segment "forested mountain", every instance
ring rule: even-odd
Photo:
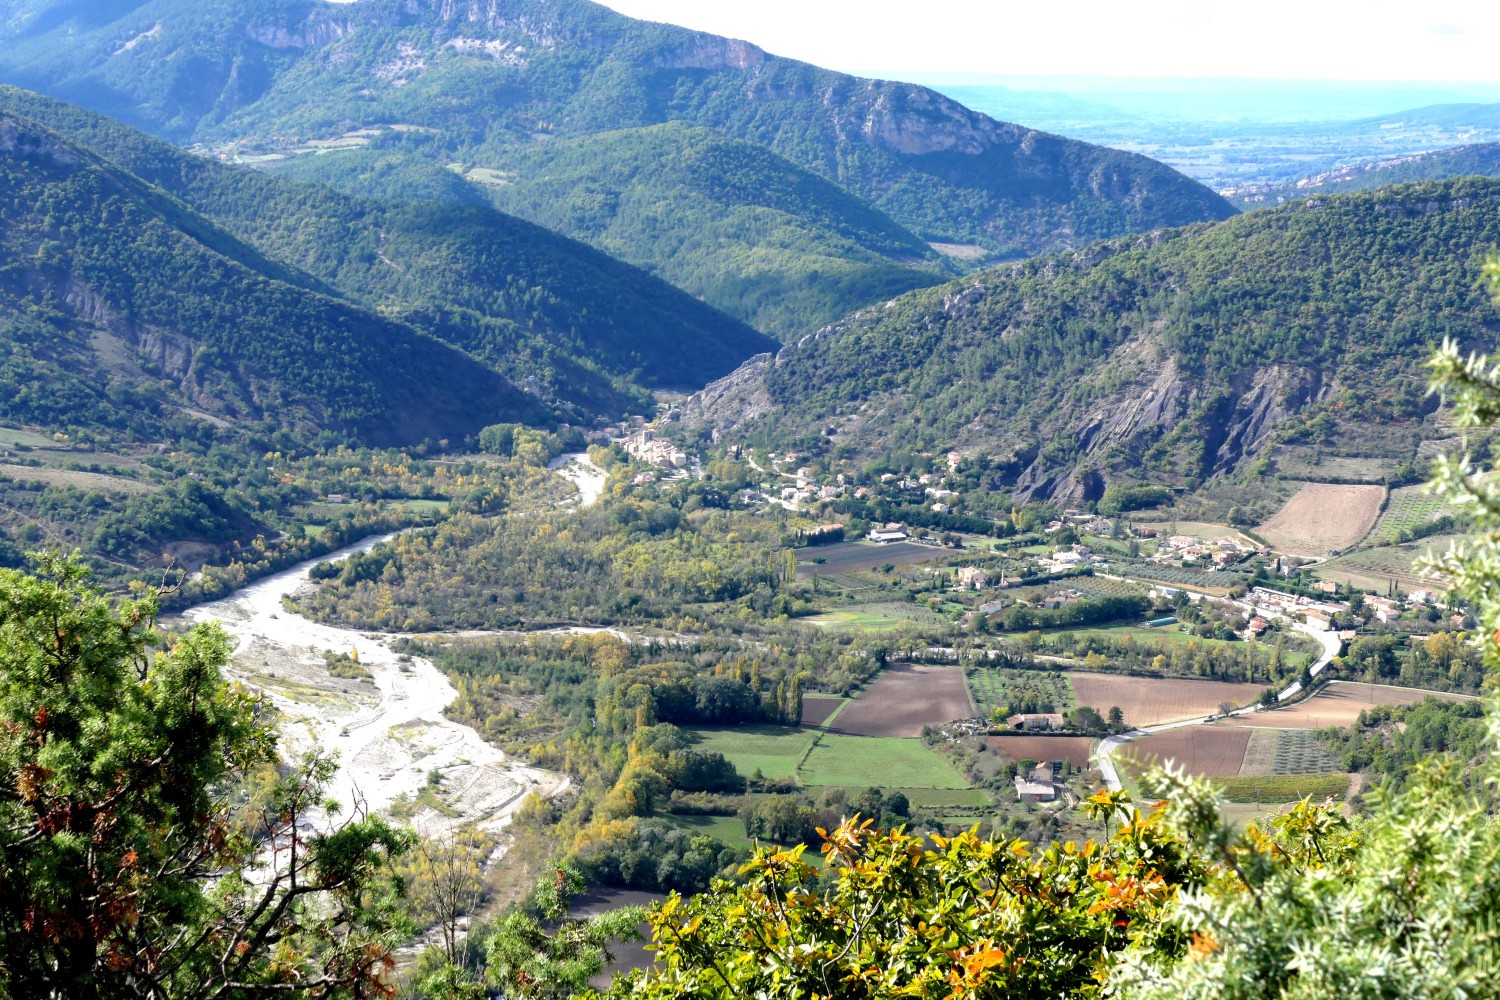
[[[1500,176],[1500,143],[1478,143],[1414,155],[1348,165],[1310,175],[1286,184],[1248,185],[1227,195],[1236,205],[1248,209],[1318,195],[1363,190],[1404,182],[1445,179],[1463,176]]]
[[[437,170],[466,189],[447,195],[460,197],[484,188],[495,205],[644,268],[761,330],[784,339],[807,333],[861,305],[946,281],[957,274],[932,248],[863,200],[761,146],[700,127],[671,123],[523,146],[507,156],[504,182],[487,185],[459,179],[467,163],[446,171],[404,148],[347,151],[331,156],[300,156],[277,168],[277,173],[355,191],[382,187],[388,177],[396,182],[387,194],[438,189]]]
[[[1420,362],[1444,336],[1478,346],[1490,341],[1498,316],[1474,280],[1484,254],[1500,243],[1500,180],[1468,178],[1317,199],[1247,214],[1220,224],[1107,243],[998,269],[858,313],[704,391],[690,408],[688,419],[759,439],[855,454],[961,448],[1010,459],[1009,481],[1022,496],[1098,496],[1110,481],[1188,485],[1251,465],[1262,473],[1298,455],[1337,453],[1377,458],[1388,472],[1415,460],[1420,442],[1444,431],[1433,419]]]
[[[590,413],[616,413],[639,402],[644,388],[699,386],[769,346],[767,339],[669,285],[587,247],[484,206],[383,203],[355,198],[191,155],[136,130],[48,98],[0,86],[0,106],[42,121],[169,193],[277,261],[306,272],[337,291],[466,350],[542,394]]]
[[[271,415],[282,429],[345,431],[373,444],[412,443],[428,438],[461,437],[498,420],[543,417],[542,407],[481,363],[401,323],[313,290],[314,281],[268,259],[145,182],[27,119],[0,111],[0,419],[54,425],[127,427],[143,432],[187,407],[211,420],[254,422]]]
[[[624,17],[588,0],[366,0],[353,5],[312,0],[3,0],[0,4],[0,78],[68,99],[183,143],[198,141],[244,153],[398,143],[437,163],[462,162],[497,180],[514,171],[538,142],[682,121],[758,144],[862,198],[926,241],[976,245],[990,252],[1014,255],[1073,245],[1107,236],[1229,216],[1234,210],[1218,196],[1158,162],[991,120],[921,86],[859,79],[770,55],[747,43]],[[506,205],[523,216],[543,208],[517,196]],[[570,156],[611,147],[572,146]],[[669,213],[658,225],[679,225]]]

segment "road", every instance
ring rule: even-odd
[[[1115,760],[1120,748],[1133,741],[1149,735],[1204,723],[1201,717],[1194,718],[1137,729],[1102,739],[1094,753],[1094,759],[1109,790],[1118,792],[1123,787]],[[1341,641],[1336,633],[1316,630],[1304,625],[1294,625],[1295,629],[1311,636],[1321,644],[1322,651],[1318,659],[1308,670],[1314,679],[1325,670],[1341,650]],[[1276,695],[1277,706],[1290,701],[1302,694],[1301,681],[1294,681]],[[1230,716],[1243,716],[1265,710],[1263,706],[1256,704],[1229,712]]]

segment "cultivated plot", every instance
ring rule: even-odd
[[[1198,776],[1225,777],[1239,775],[1252,734],[1250,729],[1224,727],[1216,725],[1203,725],[1177,729],[1155,734],[1128,744],[1122,752],[1122,756],[1128,756],[1137,770],[1172,762],[1186,773]]]
[[[1385,487],[1307,483],[1272,518],[1257,529],[1258,533],[1279,550],[1296,554],[1321,555],[1353,546],[1368,534],[1378,518],[1385,495]]]
[[[1233,725],[1261,728],[1290,729],[1314,729],[1353,726],[1362,711],[1381,705],[1398,706],[1416,704],[1428,697],[1454,701],[1471,700],[1468,696],[1436,693],[1405,688],[1356,682],[1333,681],[1313,697],[1290,707],[1261,712],[1225,721]]]
[[[1121,707],[1126,725],[1141,727],[1218,713],[1221,704],[1228,703],[1237,707],[1250,703],[1262,695],[1263,685],[1195,679],[1149,678],[1120,675],[1085,673],[1070,673],[1077,705],[1092,706],[1102,714],[1115,706]]]
[[[894,566],[949,558],[963,553],[938,547],[905,542],[899,542],[882,545],[863,541],[854,541],[830,545],[811,547],[799,551],[798,576],[804,578],[814,575],[826,575],[872,569],[889,564]]]
[[[805,695],[803,701],[801,724],[806,727],[816,727],[821,726],[831,718],[845,702],[845,698],[833,696],[827,696]]]
[[[860,736],[911,737],[919,736],[924,726],[941,724],[975,716],[976,712],[967,692],[963,673],[959,668],[897,663],[881,674],[873,684],[841,711],[830,727],[831,732]]]
[[[990,748],[1013,761],[1034,760],[1041,762],[1064,760],[1076,768],[1088,768],[1094,740],[1090,737],[1064,737],[1011,735],[999,735],[987,737],[987,743]]]

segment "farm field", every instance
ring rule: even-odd
[[[868,737],[918,737],[924,725],[937,725],[974,716],[976,712],[967,692],[963,672],[957,668],[897,663],[885,671],[838,715],[829,732]]]
[[[1078,768],[1085,768],[1089,766],[1094,739],[1086,736],[1048,736],[1002,735],[988,737],[986,741],[991,749],[1004,755],[1012,761],[1019,761],[1028,759],[1044,762],[1061,759]]]
[[[1112,705],[1120,707],[1126,724],[1133,727],[1147,726],[1216,713],[1224,701],[1239,706],[1256,700],[1263,690],[1263,685],[1209,680],[1154,678],[1076,672],[1069,674],[1077,704],[1091,706],[1104,715]]]
[[[1157,733],[1131,743],[1121,750],[1121,755],[1131,758],[1133,768],[1141,769],[1172,762],[1189,774],[1200,776],[1226,777],[1240,774],[1252,733],[1249,729],[1224,727],[1217,725],[1200,725]]]
[[[1074,707],[1072,690],[1065,675],[1060,672],[1005,669],[981,666],[973,669],[967,676],[970,691],[981,717],[990,718],[997,708],[1009,707],[1018,699],[1032,699],[1039,698],[1052,704],[1051,711],[1065,712]]]
[[[886,564],[901,565],[948,558],[961,553],[954,550],[906,542],[898,542],[881,545],[865,541],[851,541],[830,545],[819,546],[801,550],[798,572],[799,578],[872,569]]]
[[[98,473],[7,464],[0,464],[0,477],[20,481],[39,481],[52,485],[73,487],[82,490],[97,490],[137,494],[151,492],[157,488],[153,485],[128,478]]]
[[[840,708],[847,702],[845,698],[834,696],[826,696],[806,695],[803,700],[803,706],[801,718],[801,725],[805,727],[820,727],[836,714]]]
[[[1384,511],[1366,539],[1367,543],[1374,546],[1394,544],[1405,540],[1409,532],[1416,530],[1446,514],[1451,514],[1456,510],[1439,496],[1431,494],[1422,486],[1410,486],[1399,488],[1391,492]]]
[[[917,604],[890,602],[868,604],[858,604],[803,619],[807,623],[822,627],[841,628],[869,631],[887,630],[912,624],[941,625],[948,621],[940,614]]]
[[[740,773],[748,777],[758,770],[767,778],[793,778],[796,774],[798,765],[812,744],[815,733],[805,729],[766,725],[732,727],[705,727],[686,730],[698,737],[694,748],[704,752],[718,752],[733,763]]]
[[[1437,693],[1399,687],[1344,681],[1334,681],[1312,698],[1293,706],[1225,720],[1226,724],[1256,728],[1289,729],[1315,729],[1353,725],[1362,711],[1380,705],[1407,705],[1419,703],[1427,697],[1456,701],[1470,699],[1464,695]]]
[[[830,733],[821,737],[798,772],[799,781],[806,786],[824,786],[904,788],[967,789],[969,784],[950,764],[918,740],[899,738],[858,736]]]
[[[1433,589],[1435,581],[1417,573],[1414,563],[1426,553],[1443,551],[1458,535],[1438,535],[1404,544],[1359,550],[1330,560],[1316,568],[1315,573],[1319,578],[1350,583],[1382,593],[1393,579],[1401,589]]]
[[[1350,778],[1347,773],[1332,774],[1247,776],[1218,778],[1214,780],[1229,801],[1241,803],[1261,803],[1269,805],[1279,805],[1296,802],[1308,796],[1315,801],[1330,797],[1341,799],[1347,794]]]
[[[1385,494],[1385,487],[1307,483],[1270,520],[1259,526],[1257,532],[1279,550],[1297,554],[1320,555],[1350,547],[1365,537],[1376,523]]]

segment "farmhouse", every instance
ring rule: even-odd
[[[1006,725],[1014,729],[1029,731],[1052,731],[1062,729],[1064,722],[1064,717],[1059,713],[1018,713],[1005,719]]]
[[[1251,636],[1258,636],[1264,633],[1269,629],[1270,625],[1269,621],[1258,615],[1251,618],[1248,624],[1247,631]]]
[[[1024,804],[1031,804],[1052,802],[1056,800],[1056,788],[1050,780],[1038,779],[1034,776],[1030,779],[1017,776],[1014,780],[1019,801]]]
[[[990,582],[988,574],[982,569],[975,567],[964,567],[957,570],[957,584],[962,588],[981,590],[989,586]]]
[[[884,526],[872,529],[867,536],[870,541],[880,544],[903,541],[907,540],[909,536],[905,529],[898,523],[889,523]]]

